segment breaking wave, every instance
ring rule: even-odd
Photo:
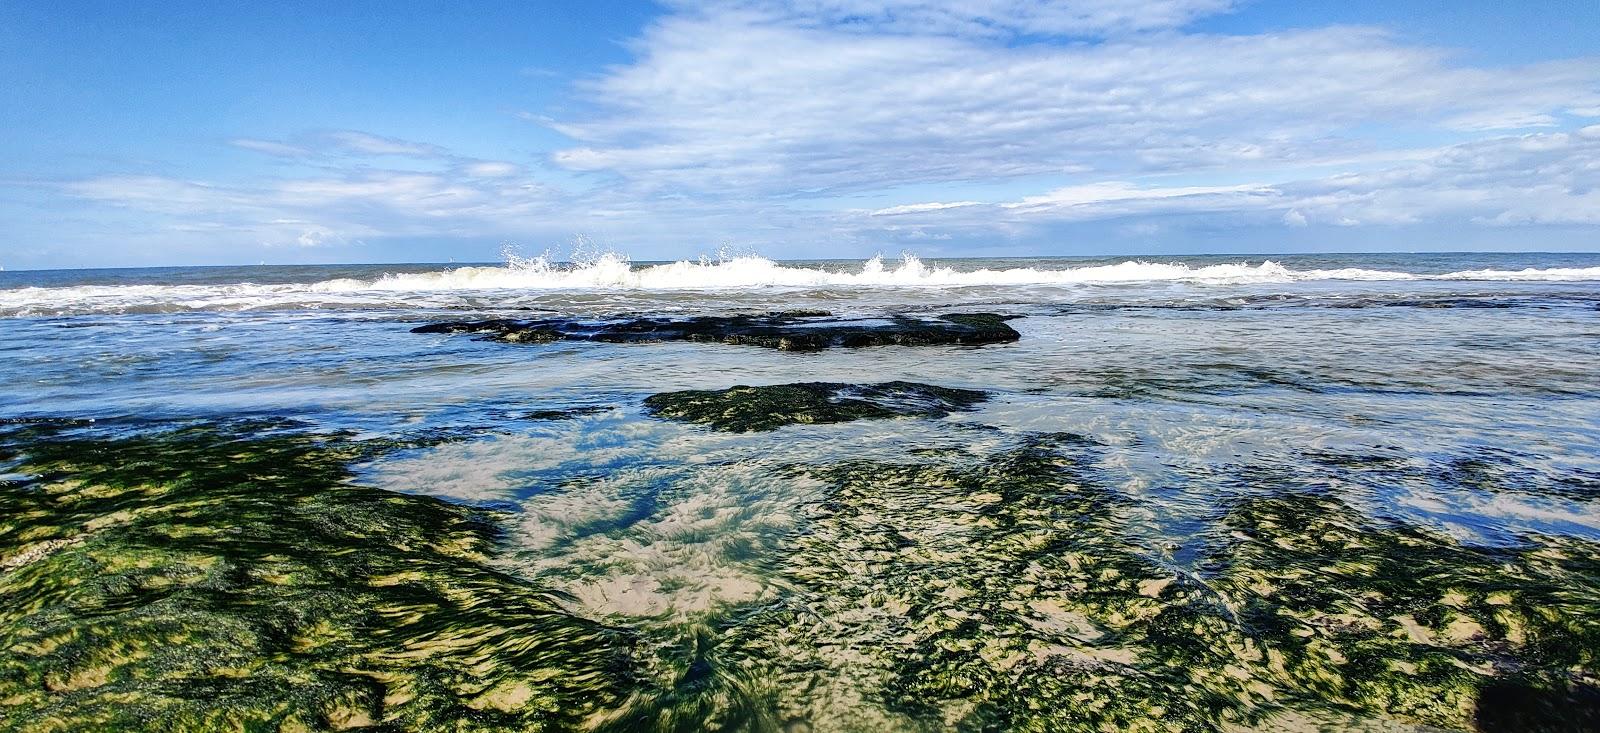
[[[836,289],[1044,286],[1076,287],[1152,283],[1179,283],[1214,286],[1330,281],[1442,281],[1569,282],[1600,281],[1600,267],[1501,270],[1485,269],[1433,274],[1355,268],[1294,270],[1275,262],[1204,265],[1130,260],[1114,264],[996,269],[930,264],[911,254],[889,263],[879,256],[855,266],[804,266],[751,255],[718,260],[680,261],[665,264],[635,265],[624,255],[606,254],[578,263],[556,263],[544,257],[526,259],[510,256],[502,266],[466,266],[431,272],[384,275],[372,280],[344,278],[308,283],[267,284],[241,283],[193,285],[93,285],[0,289],[0,316],[21,316],[309,308],[401,307],[424,304],[428,294],[565,291],[716,291],[766,289]]]

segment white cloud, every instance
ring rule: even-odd
[[[924,24],[907,20],[893,33],[864,33],[851,18],[917,18],[933,12],[991,19],[990,24],[1027,31],[1064,11],[1091,5],[1003,2],[873,4],[842,0],[797,3],[723,2],[659,20],[633,44],[637,59],[579,88],[603,112],[549,124],[578,143],[553,155],[555,163],[576,171],[611,173],[643,191],[677,190],[709,195],[783,195],[1090,172],[1107,179],[1159,172],[1298,165],[1370,151],[1383,143],[1382,125],[1480,130],[1546,124],[1568,110],[1600,105],[1600,64],[1582,59],[1497,69],[1462,68],[1440,51],[1408,45],[1375,28],[1333,27],[1239,36],[1167,32],[1118,37],[1099,44],[1011,43],[978,35],[916,32]],[[1157,27],[1176,26],[1205,3],[1171,3]],[[1134,9],[1131,3],[1104,3],[1104,8]]]
[[[1059,188],[1037,196],[1026,197],[1020,201],[1001,204],[1001,208],[1036,211],[1089,207],[1116,202],[1134,202],[1228,194],[1274,194],[1273,189],[1258,185],[1167,187],[1143,187],[1127,182],[1113,181]]]
[[[334,233],[327,229],[320,227],[312,227],[304,229],[296,239],[296,243],[303,247],[316,247],[321,246],[327,243],[329,239],[336,236]]]
[[[502,178],[516,175],[520,173],[520,168],[512,163],[500,161],[480,161],[466,165],[464,170],[469,176],[477,178]]]
[[[1498,110],[1490,112],[1463,115],[1447,120],[1446,126],[1457,130],[1474,131],[1484,131],[1557,126],[1558,122],[1554,116],[1548,114],[1517,111]]]
[[[324,246],[371,237],[529,237],[533,232],[598,233],[619,249],[649,246],[692,251],[732,240],[780,254],[866,252],[900,243],[1003,240],[1053,242],[1048,232],[1096,221],[1123,237],[1182,237],[1186,222],[1299,229],[1451,223],[1486,228],[1600,225],[1600,125],[1578,126],[1574,118],[1600,117],[1600,63],[1590,58],[1478,69],[1375,28],[1335,26],[1246,35],[1199,34],[1186,29],[1195,18],[1232,9],[1227,0],[1029,2],[1022,0],[712,0],[679,4],[630,43],[633,59],[578,83],[576,105],[520,115],[572,138],[549,156],[559,172],[459,155],[436,144],[352,130],[311,130],[282,139],[238,138],[231,146],[287,160],[284,177],[103,176],[45,187],[126,212],[143,212],[162,238],[179,232],[210,243],[235,235],[284,246]]]
[[[1119,180],[1065,186],[992,204],[970,200],[910,203],[871,210],[794,208],[768,201],[719,201],[708,198],[654,198],[623,190],[563,191],[517,175],[485,179],[465,169],[445,173],[357,170],[346,174],[229,184],[159,177],[106,177],[65,184],[73,196],[162,216],[163,229],[213,238],[233,231],[270,244],[316,246],[384,236],[499,236],[521,239],[533,232],[606,232],[611,245],[626,248],[639,243],[705,248],[719,241],[707,229],[742,242],[871,246],[946,241],[955,237],[1025,239],[1064,224],[1114,220],[1122,236],[1149,237],[1183,232],[1180,217],[1293,228],[1470,224],[1492,228],[1538,225],[1600,225],[1600,125],[1573,132],[1505,136],[1424,151],[1406,150],[1395,164],[1377,167],[1362,159],[1364,170],[1312,178],[1223,185],[1165,185]]]
[[[278,141],[244,138],[230,140],[229,144],[242,149],[277,157],[294,158],[308,157],[314,155],[311,150],[298,146]]]
[[[229,144],[239,148],[278,157],[301,158],[336,155],[362,157],[391,156],[421,159],[433,159],[450,157],[447,151],[439,146],[351,130],[332,130],[303,133],[287,141],[248,138],[230,139]]]
[[[1544,133],[1494,138],[1436,149],[1424,155],[1408,153],[1409,162],[1385,168],[1296,181],[1222,186],[1142,186],[1124,180],[1065,187],[1011,202],[952,210],[941,204],[901,206],[905,214],[920,214],[913,223],[925,227],[966,227],[999,221],[1024,226],[1136,216],[1219,215],[1257,217],[1291,227],[1385,225],[1472,222],[1488,226],[1600,224],[1600,135],[1586,135],[1587,128],[1576,133]]]
[[[353,131],[335,131],[326,134],[326,138],[337,148],[347,153],[373,155],[386,155],[422,158],[442,157],[445,153],[443,149],[433,145],[414,142]]]
[[[215,234],[230,232],[249,235],[255,243],[312,246],[349,241],[370,236],[446,236],[515,234],[573,204],[571,200],[551,189],[526,180],[502,176],[489,179],[463,175],[361,169],[341,175],[263,180],[238,185],[150,176],[96,178],[64,184],[64,190],[75,197],[170,218],[164,229]],[[207,223],[203,228],[194,226],[198,220]]]
[[[1311,222],[1405,224],[1432,221],[1474,221],[1498,226],[1536,224],[1600,224],[1600,141],[1566,133],[1541,133],[1489,139],[1443,148],[1426,160],[1378,171],[1345,175],[1281,186],[1285,196],[1298,200],[1296,206]]]
[[[81,198],[96,200],[158,213],[183,214],[196,214],[229,211],[252,205],[253,199],[248,192],[220,188],[209,183],[152,176],[109,176],[67,183],[62,187],[69,193]]]
[[[894,206],[875,210],[870,212],[870,216],[891,216],[914,213],[918,213],[982,205],[978,201],[961,201],[959,202],[935,202]]]

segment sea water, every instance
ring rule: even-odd
[[[1373,521],[1404,523],[1476,548],[1516,548],[1533,537],[1600,538],[1600,254],[1357,254],[780,262],[757,257],[641,264],[613,254],[576,264],[521,259],[498,265],[342,265],[0,272],[0,417],[92,419],[111,432],[241,418],[289,419],[311,431],[347,430],[366,437],[446,431],[457,439],[360,464],[358,483],[503,510],[506,539],[501,566],[561,592],[571,613],[630,628],[737,635],[739,614],[797,596],[781,565],[806,537],[835,530],[810,524],[838,486],[794,468],[865,463],[912,466],[938,452],[980,462],[1044,435],[1070,435],[1097,447],[1078,458],[1086,480],[1116,499],[1116,522],[1134,550],[1182,577],[1203,578],[1221,513],[1244,497],[1302,490],[1331,496]],[[721,344],[496,343],[461,335],[412,334],[410,328],[445,319],[759,314],[797,308],[865,318],[967,311],[1016,315],[1017,343],[976,347],[881,347],[797,353]],[[857,383],[903,380],[992,392],[980,408],[938,419],[874,420],[733,434],[657,419],[641,409],[643,398],[664,391],[817,381]],[[900,717],[870,692],[826,704],[889,727]],[[904,517],[884,508],[886,524],[915,526],[909,505]],[[836,661],[869,652],[852,647],[828,652]],[[548,420],[548,411],[575,409],[569,419]]]

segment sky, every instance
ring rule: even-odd
[[[907,252],[936,256],[1484,250],[1600,252],[1600,2],[1162,0],[759,0],[532,2],[309,2],[0,0],[0,268],[25,268],[279,263],[496,261],[506,247],[523,254],[613,251],[641,260],[756,253],[776,258],[862,257]]]

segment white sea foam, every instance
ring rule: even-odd
[[[1070,288],[1148,283],[1176,283],[1217,286],[1328,281],[1448,281],[1567,282],[1600,281],[1600,267],[1509,270],[1482,269],[1436,274],[1354,268],[1295,270],[1273,261],[1195,266],[1179,263],[1132,260],[1106,265],[964,269],[957,266],[930,264],[910,254],[893,263],[877,257],[852,267],[801,266],[753,256],[635,266],[624,255],[606,254],[575,264],[511,257],[504,266],[461,267],[431,272],[384,275],[374,280],[340,279],[295,284],[97,285],[0,289],[0,316],[99,314],[304,308],[391,307],[440,304],[428,295],[509,292],[724,291],[774,289],[860,289],[1055,286]]]
[[[914,255],[904,255],[896,265],[886,264],[882,258],[874,258],[854,269],[795,266],[756,256],[744,256],[718,261],[686,261],[635,267],[623,256],[608,254],[576,266],[554,265],[541,258],[500,267],[466,267],[440,272],[385,276],[377,281],[341,280],[316,283],[317,292],[346,292],[370,290],[419,291],[486,289],[589,289],[704,290],[747,288],[892,287],[941,287],[1031,285],[1082,285],[1174,281],[1216,284],[1272,282],[1292,282],[1301,279],[1329,279],[1315,273],[1370,273],[1367,277],[1349,279],[1409,279],[1409,274],[1368,271],[1316,271],[1300,274],[1269,260],[1260,264],[1222,264],[1193,268],[1181,263],[1156,263],[1132,260],[1112,265],[1055,268],[961,269],[949,266],[929,265]]]
[[[1586,268],[1553,268],[1543,269],[1529,268],[1515,271],[1486,269],[1455,272],[1437,276],[1431,279],[1448,280],[1519,281],[1548,281],[1567,282],[1600,281],[1600,266]]]

